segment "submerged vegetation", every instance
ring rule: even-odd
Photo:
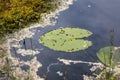
[[[2,37],[8,34],[20,29],[25,27],[25,25],[29,24],[29,23],[38,21],[41,17],[41,14],[44,13],[50,13],[48,12],[52,11],[57,8],[58,0],[0,0],[0,37]]]
[[[78,51],[80,50],[84,50],[91,46],[92,45],[91,41],[85,40],[81,38],[84,38],[89,37],[92,33],[90,31],[78,28],[59,28],[61,29],[57,29],[49,32],[43,35],[40,39],[43,45],[49,47],[51,49],[59,51],[72,52]]]

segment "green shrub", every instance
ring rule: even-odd
[[[3,34],[6,35],[13,32],[17,30],[25,27],[25,25],[27,25],[29,23],[38,21],[41,17],[42,12],[43,13],[47,13],[53,10],[53,8],[57,8],[57,4],[58,0],[51,1],[45,0],[0,0],[0,37],[3,37]],[[55,4],[53,7],[53,3]]]

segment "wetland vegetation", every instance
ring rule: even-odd
[[[49,13],[50,11],[54,11],[58,6],[58,0],[0,0],[0,37],[2,37],[6,35],[14,32],[23,28],[27,27],[26,24],[27,26],[30,22],[30,24],[34,22],[36,22],[41,19],[42,16],[40,15],[44,13]]]
[[[1,39],[7,35],[13,33],[22,29],[28,27],[29,24],[37,22],[41,19],[43,13],[49,13],[52,11],[53,11],[58,8],[59,0],[0,0],[0,37]],[[89,37],[92,36],[93,33],[92,32],[85,29],[77,28],[58,28],[60,29],[53,30],[46,33],[42,35],[39,39],[42,45],[46,46],[46,47],[56,51],[58,51],[70,53],[78,51],[83,50],[83,51],[92,46],[92,41],[88,40]],[[21,67],[24,65],[18,64],[20,63],[18,59],[15,58],[13,59],[17,62],[13,64],[13,62],[6,49],[0,45],[0,80],[39,80],[37,74],[36,75],[38,67],[39,69],[42,65],[42,63],[41,65],[35,56],[33,59],[33,53],[32,51],[27,51],[23,49],[20,49],[29,53],[28,55],[32,55],[32,56],[30,56],[30,61],[26,62],[27,66],[29,66],[29,70],[26,72],[22,70],[19,68],[17,67]],[[112,44],[111,46],[101,48],[96,54],[98,58],[100,63],[104,65],[104,67],[102,67],[102,71],[99,71],[100,74],[96,74],[101,76],[97,79],[98,80],[120,80],[120,76],[119,78],[120,72],[120,47],[116,47]],[[68,60],[69,64],[72,63],[79,63],[82,61],[76,61]],[[64,80],[67,80],[67,73],[66,70],[63,76]],[[34,49],[32,42],[32,38],[31,41],[31,47],[33,51]],[[89,80],[96,80],[97,77],[95,77],[91,79],[89,77]],[[66,63],[67,65],[67,60],[65,61],[63,58],[63,63],[66,62]],[[23,42],[23,45],[26,46],[26,42]],[[45,80],[47,80],[48,79],[46,75]],[[17,54],[16,52],[15,56]],[[83,63],[88,63],[86,62],[85,62]],[[43,77],[42,80],[44,80]],[[33,74],[30,73],[35,73]],[[32,63],[32,67],[31,65]],[[36,67],[37,66],[37,70]]]
[[[62,28],[58,29],[51,31],[47,33],[42,36],[41,36],[40,40],[44,46],[46,46],[50,48],[51,49],[59,51],[71,52],[75,52],[80,50],[84,50],[91,46],[92,44],[92,42],[84,39],[82,39],[88,37],[93,34],[92,33],[92,32],[89,31],[84,29],[76,28]]]

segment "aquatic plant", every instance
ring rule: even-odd
[[[110,62],[109,64],[110,60],[112,61],[112,65],[115,66],[115,65],[119,65],[120,59],[120,48],[118,47],[108,46],[110,47],[105,47],[99,50],[97,54],[97,55],[101,62],[102,61],[105,65],[110,66]],[[110,52],[111,54],[110,50],[112,47],[112,53],[113,51],[112,58],[110,58]]]
[[[101,62],[103,62],[105,65],[110,66],[111,57],[110,59],[111,50],[109,49],[113,48],[111,49],[115,48],[112,46],[108,46],[110,47],[105,47],[100,49],[97,53],[97,55]],[[114,62],[113,61],[112,59],[112,66]]]
[[[51,49],[59,51],[72,52],[78,51],[80,50],[84,50],[86,49],[92,45],[91,41],[85,40],[81,38],[84,38],[89,37],[92,33],[89,31],[84,29],[76,28],[59,28],[61,29],[57,29],[49,32],[41,36],[40,39],[41,43],[45,46]]]

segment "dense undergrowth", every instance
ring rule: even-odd
[[[41,14],[44,13],[48,13],[53,10],[57,8],[57,6],[58,0],[0,0],[0,37],[6,36],[6,35],[14,32],[22,28],[26,27],[26,25],[33,22],[37,22],[41,17]]]

